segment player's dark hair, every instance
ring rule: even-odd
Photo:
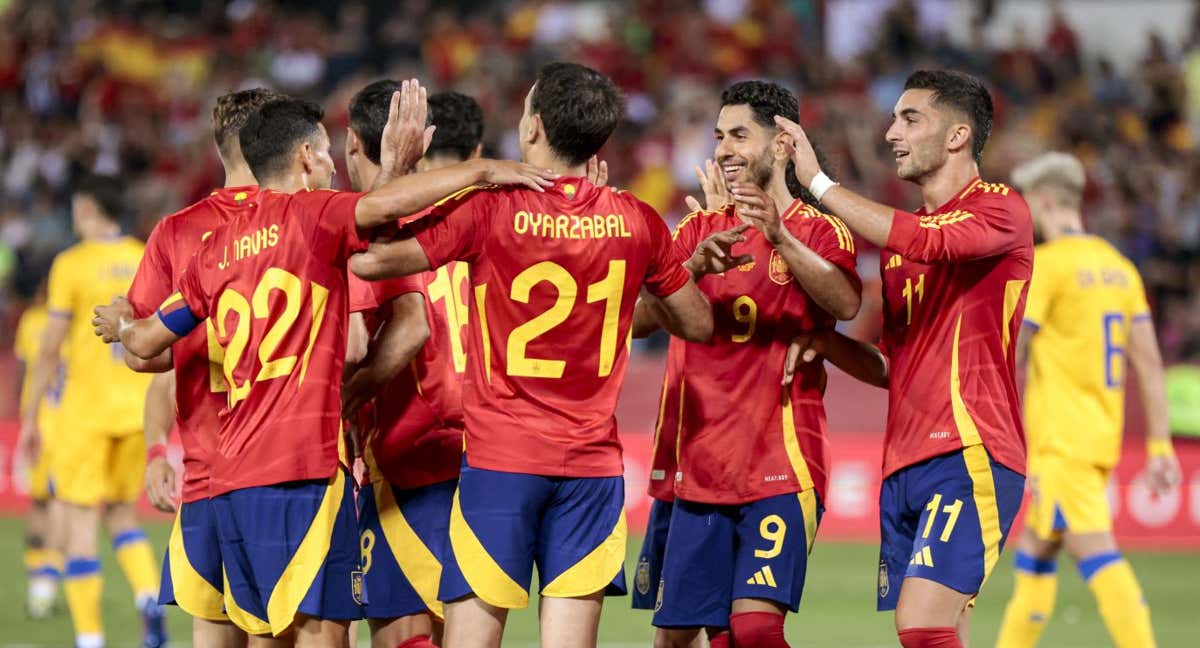
[[[310,101],[291,98],[286,98],[267,103],[249,117],[238,137],[243,155],[251,171],[261,183],[279,176],[289,168],[292,154],[296,146],[319,132],[319,126],[324,113],[320,106]]]
[[[797,98],[784,87],[771,82],[756,80],[737,82],[724,90],[721,96],[721,106],[746,105],[751,109],[755,122],[766,128],[773,129],[777,128],[773,116],[780,115],[794,122],[799,122],[799,107]],[[785,172],[785,181],[790,195],[794,198],[800,198],[810,205],[819,206],[814,196],[796,179],[794,162],[789,159]],[[810,140],[822,169],[828,174],[829,165],[822,152],[815,143]]]
[[[108,220],[117,223],[121,223],[124,215],[125,209],[124,193],[121,184],[116,178],[96,175],[88,175],[78,179],[73,188],[73,195],[87,195],[94,200],[103,216]]]
[[[596,70],[575,63],[555,62],[543,66],[538,74],[531,99],[531,112],[540,116],[551,148],[558,156],[571,165],[583,164],[600,150],[613,132],[624,114],[625,102],[622,94],[611,79]]]
[[[228,93],[218,98],[212,112],[212,123],[214,139],[223,158],[228,158],[233,152],[234,145],[238,142],[239,132],[252,114],[268,102],[286,98],[285,95],[263,88],[256,88]]]
[[[936,105],[947,106],[961,113],[968,119],[972,129],[972,154],[977,163],[981,162],[982,153],[992,128],[994,111],[990,93],[979,79],[969,74],[951,70],[919,70],[912,73],[905,82],[904,90],[919,89],[933,91],[932,102]]]
[[[427,98],[432,123],[436,128],[426,155],[447,154],[461,161],[466,161],[482,141],[484,127],[482,109],[473,97],[456,92],[448,91],[435,94]]]
[[[389,79],[382,79],[369,84],[356,93],[350,102],[349,117],[349,128],[355,132],[362,144],[364,154],[373,164],[380,165],[381,155],[381,138],[389,116],[391,97],[401,89],[400,83]]]

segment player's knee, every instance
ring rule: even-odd
[[[701,629],[667,629],[659,628],[655,633],[653,644],[654,648],[689,648],[701,633]]]
[[[764,648],[787,648],[788,644],[784,635],[784,616],[773,612],[745,612],[730,616],[732,643],[736,646],[754,646]]]
[[[964,648],[955,627],[923,627],[919,628],[910,628],[898,631],[899,642],[903,648]]]

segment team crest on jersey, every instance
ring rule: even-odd
[[[885,562],[881,560],[879,565],[878,588],[880,598],[886,598],[890,590],[889,580],[887,566]]]
[[[577,192],[577,187],[573,184],[568,183],[563,185],[562,190],[563,192],[569,200],[573,200]]]
[[[364,575],[362,571],[355,570],[350,573],[351,580],[352,596],[356,604],[363,606],[366,602],[364,587]]]
[[[770,279],[778,285],[787,285],[792,279],[792,275],[788,267],[786,262],[777,250],[772,250],[769,260],[768,274]]]
[[[651,585],[650,580],[650,574],[649,563],[646,557],[642,557],[637,566],[635,577],[635,586],[638,592],[643,596],[648,594]]]

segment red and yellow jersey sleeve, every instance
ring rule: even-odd
[[[906,259],[926,263],[959,262],[1002,255],[1028,245],[1028,221],[1013,215],[1028,211],[1023,199],[1007,185],[987,183],[977,179],[954,199],[954,209],[943,209],[933,214],[922,215],[896,210],[886,247],[900,254]]]

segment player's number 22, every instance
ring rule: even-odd
[[[574,308],[579,288],[578,283],[565,268],[553,262],[545,261],[527,268],[513,279],[509,299],[524,304],[529,304],[533,287],[543,282],[551,283],[556,292],[555,302],[550,308],[512,330],[507,341],[507,373],[512,376],[561,379],[567,363],[563,360],[528,357],[527,352],[529,342],[566,322]],[[599,281],[588,285],[586,291],[586,303],[604,302],[604,314],[600,345],[598,376],[610,376],[615,362],[621,303],[624,291],[626,260],[609,260],[607,275]]]

